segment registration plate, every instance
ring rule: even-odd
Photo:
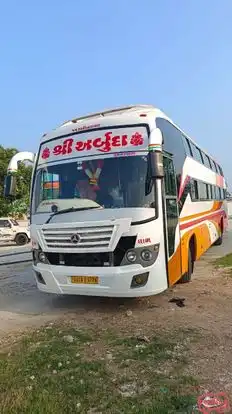
[[[96,284],[94,285],[99,284],[99,277],[95,276],[72,276],[71,279],[71,283],[76,284]]]

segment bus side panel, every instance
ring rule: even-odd
[[[169,285],[173,284],[188,270],[188,254],[191,237],[194,237],[195,245],[194,259],[198,259],[218,238],[220,234],[221,223],[223,219],[223,231],[227,226],[227,220],[226,203],[220,199],[226,187],[225,180],[222,175],[222,171],[215,163],[198,148],[198,152],[193,142],[189,143],[187,137],[175,126],[168,120],[158,116],[155,121],[157,127],[161,130],[163,137],[163,147],[164,151],[173,157],[176,173],[177,188],[178,192],[179,216],[179,225],[176,229],[175,251],[168,261],[168,275]],[[180,235],[176,234],[180,229]]]
[[[181,254],[181,244],[179,244],[173,255],[170,258],[168,262],[168,280],[169,286],[171,286],[175,284],[180,278],[182,273]]]
[[[201,215],[197,214],[194,220],[182,222],[180,226],[181,230],[181,239],[182,261],[182,270],[183,274],[187,272],[188,266],[188,254],[189,244],[192,237],[194,237],[195,245],[195,260],[197,260],[212,246],[219,236],[220,234],[221,221],[226,222],[226,214],[224,208],[220,208],[211,213],[205,210]],[[218,207],[223,205],[223,203],[214,202],[214,207]]]

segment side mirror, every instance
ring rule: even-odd
[[[159,128],[155,128],[155,129],[151,131],[149,139],[149,154],[151,170],[151,174],[152,178],[164,178],[163,161],[162,148],[163,142],[163,138],[161,130]]]
[[[16,176],[12,175],[8,175],[5,177],[4,186],[4,196],[7,197],[11,197],[16,195]]]
[[[151,176],[153,179],[158,178],[162,178],[164,177],[163,160],[163,154],[159,151],[154,151],[149,153],[150,162],[151,170]]]

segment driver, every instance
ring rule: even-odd
[[[91,184],[90,184],[88,179],[85,179],[77,181],[76,188],[76,197],[83,199],[89,199],[95,201],[97,197],[96,192]]]

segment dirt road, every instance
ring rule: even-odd
[[[184,341],[189,343],[188,360],[185,370],[186,375],[200,378],[201,393],[205,390],[216,391],[225,391],[232,402],[232,323],[231,319],[232,311],[232,277],[225,274],[221,271],[216,270],[212,264],[213,259],[226,254],[232,252],[232,228],[225,237],[223,246],[211,248],[196,265],[191,284],[178,285],[166,292],[155,297],[133,300],[107,299],[49,295],[40,293],[36,288],[30,265],[25,264],[0,267],[0,348],[5,349],[9,343],[28,328],[60,321],[66,324],[70,322],[79,328],[93,329],[99,332],[108,329],[116,330],[122,335],[144,335],[150,337],[163,330],[167,336],[180,329],[186,333]],[[172,297],[185,298],[184,307],[179,307],[174,303],[169,302]],[[181,351],[181,338],[177,347]]]
[[[196,265],[194,275],[191,284],[178,286],[168,292],[155,297],[141,300],[131,301],[81,297],[73,296],[58,296],[39,292],[36,287],[30,263],[5,266],[0,266],[0,336],[10,331],[15,329],[33,325],[49,319],[59,318],[61,316],[71,317],[71,314],[79,315],[88,314],[89,317],[99,312],[103,314],[111,312],[116,312],[124,306],[133,310],[133,312],[138,313],[142,310],[150,317],[151,311],[147,310],[147,306],[154,306],[154,309],[162,308],[162,319],[170,318],[170,310],[174,309],[175,313],[188,317],[196,301],[208,301],[218,282],[216,278],[210,274],[213,273],[209,263],[214,258],[232,251],[232,225],[225,238],[223,246],[211,248]],[[180,310],[168,303],[168,298],[174,295],[186,296],[186,308]],[[204,295],[197,298],[200,290],[205,291]],[[199,316],[195,315],[196,320]]]

